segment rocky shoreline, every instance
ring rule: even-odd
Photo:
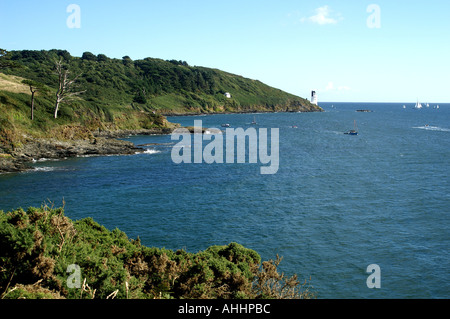
[[[91,132],[85,130],[87,134],[82,138],[72,136],[66,139],[48,138],[26,138],[22,146],[9,153],[2,154],[0,147],[0,174],[28,171],[34,169],[32,164],[41,159],[61,160],[73,157],[101,155],[130,155],[146,151],[142,147],[136,146],[131,142],[119,139],[135,135],[167,135],[172,133],[174,129],[180,127],[179,124],[173,124],[162,128],[144,129],[122,130],[98,130]],[[192,133],[194,132],[194,127],[185,127]],[[178,115],[189,116],[198,114],[180,114]],[[252,112],[241,112],[244,113],[254,113]],[[203,133],[206,128],[202,128]],[[177,114],[170,114],[173,116]]]
[[[117,131],[100,131],[92,132],[92,137],[88,139],[60,140],[52,138],[28,138],[26,142],[20,147],[10,154],[0,154],[0,173],[9,173],[33,170],[32,164],[41,159],[49,159],[58,160],[81,156],[106,155],[131,155],[145,151],[145,149],[136,146],[131,142],[117,139],[133,135],[153,135],[170,134],[173,129],[165,128],[160,129],[121,130]]]

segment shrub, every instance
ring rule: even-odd
[[[91,217],[74,222],[65,216],[62,208],[55,209],[44,206],[40,208],[19,209],[6,213],[0,210],[0,292],[3,298],[131,298],[135,299],[148,298],[225,298],[288,298],[311,297],[311,294],[302,294],[295,276],[286,280],[283,274],[279,275],[276,268],[281,260],[265,262],[261,263],[261,258],[256,252],[236,243],[223,246],[214,246],[195,254],[180,250],[175,251],[143,246],[139,239],[131,240],[119,229],[109,230],[95,222]],[[78,265],[81,271],[80,280],[83,284],[77,288],[68,287],[68,265]]]

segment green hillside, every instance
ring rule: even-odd
[[[102,54],[96,55],[86,52],[80,57],[74,57],[66,50],[34,51],[27,50],[6,52],[0,49],[0,154],[10,153],[24,142],[27,138],[48,137],[64,138],[69,125],[72,138],[87,138],[86,131],[107,130],[130,130],[164,128],[171,128],[164,115],[172,114],[188,114],[233,112],[322,111],[319,107],[313,105],[307,100],[268,86],[260,82],[215,69],[189,66],[187,62],[149,58],[133,61],[127,56],[120,59],[112,59]],[[61,102],[54,119],[56,95],[59,85],[59,79],[56,66],[59,60],[63,74],[68,71],[67,81],[76,79],[71,88],[73,92],[83,92]],[[34,92],[33,120],[31,117],[32,89]]]
[[[310,111],[319,109],[304,99],[268,86],[260,82],[215,69],[189,66],[186,61],[165,60],[150,58],[133,61],[127,56],[120,59],[112,59],[101,54],[97,55],[87,52],[83,53],[82,57],[72,57],[69,52],[61,50],[39,51],[9,51],[7,59],[24,67],[20,68],[7,69],[5,73],[19,76],[39,82],[52,88],[56,88],[57,76],[54,71],[55,67],[55,61],[62,58],[64,63],[73,75],[81,74],[77,86],[87,91],[82,96],[83,101],[100,109],[105,110],[111,107],[127,107],[147,111],[158,111],[164,114],[177,113],[242,112],[257,111],[278,111],[299,110]],[[231,98],[224,97],[226,92],[231,93]]]

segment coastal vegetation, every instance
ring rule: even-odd
[[[184,61],[148,58],[133,61],[128,55],[119,60],[86,52],[80,57],[75,57],[65,50],[36,51],[25,50],[8,52],[0,48],[0,173],[27,170],[31,162],[40,158],[58,159],[81,155],[134,154],[142,150],[130,143],[116,138],[132,134],[168,134],[178,125],[167,121],[166,116],[174,114],[198,114],[205,113],[322,111],[307,100],[268,86],[260,82],[215,69],[193,66]],[[30,298],[75,299],[114,298],[120,299],[181,298],[257,299],[262,298],[314,298],[306,283],[300,283],[296,275],[287,277],[276,270],[282,258],[262,262],[258,253],[237,243],[211,247],[196,253],[143,246],[139,239],[130,239],[119,229],[109,230],[89,218],[73,221],[64,215],[64,209],[45,206],[39,208],[19,209],[5,213],[0,210],[0,299]],[[79,269],[79,278],[72,283],[71,271]]]
[[[23,67],[3,69],[4,73],[23,77],[56,89],[62,66],[64,73],[69,71],[73,79],[77,77],[77,85],[84,93],[80,98],[84,104],[101,109],[94,112],[109,114],[106,110],[113,106],[122,108],[126,107],[143,111],[156,111],[162,114],[170,114],[233,112],[307,110],[321,110],[316,106],[312,105],[307,100],[271,87],[257,81],[216,69],[189,65],[186,61],[167,60],[148,58],[134,61],[126,55],[121,59],[110,58],[103,54],[96,55],[85,51],[81,57],[75,57],[65,50],[36,51],[24,50],[10,52],[2,59]],[[229,93],[228,98],[224,93]]]
[[[192,253],[181,250],[176,251],[143,246],[139,239],[129,239],[126,234],[118,229],[109,230],[97,223],[91,218],[74,221],[65,216],[63,208],[55,208],[44,205],[39,208],[19,209],[6,213],[0,210],[0,294],[2,299],[15,299],[19,298],[34,299],[176,299],[184,298],[193,299],[240,299],[315,298],[314,293],[307,282],[300,282],[296,275],[288,277],[276,270],[282,258],[261,262],[260,256],[254,251],[236,243],[220,246],[212,246],[203,251]]]
[[[94,133],[100,134],[105,132],[132,131],[159,133],[169,133],[176,125],[168,122],[165,116],[173,114],[193,114],[238,112],[311,111],[321,111],[320,107],[312,104],[307,100],[271,87],[260,82],[216,69],[189,65],[186,61],[166,60],[151,58],[133,60],[126,55],[121,59],[110,58],[103,54],[95,55],[89,52],[84,52],[81,57],[75,57],[65,50],[34,51],[26,50],[8,52],[0,48],[0,172],[23,170],[23,160],[37,159],[39,154],[25,154],[20,150],[26,144],[35,143],[37,139],[51,138],[58,141],[77,140],[89,140],[96,146]]]

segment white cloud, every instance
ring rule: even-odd
[[[303,22],[307,21],[321,25],[332,24],[337,24],[339,20],[343,19],[341,18],[336,18],[330,17],[331,11],[330,7],[326,4],[325,6],[315,9],[316,14],[307,18],[303,18],[299,21]]]

